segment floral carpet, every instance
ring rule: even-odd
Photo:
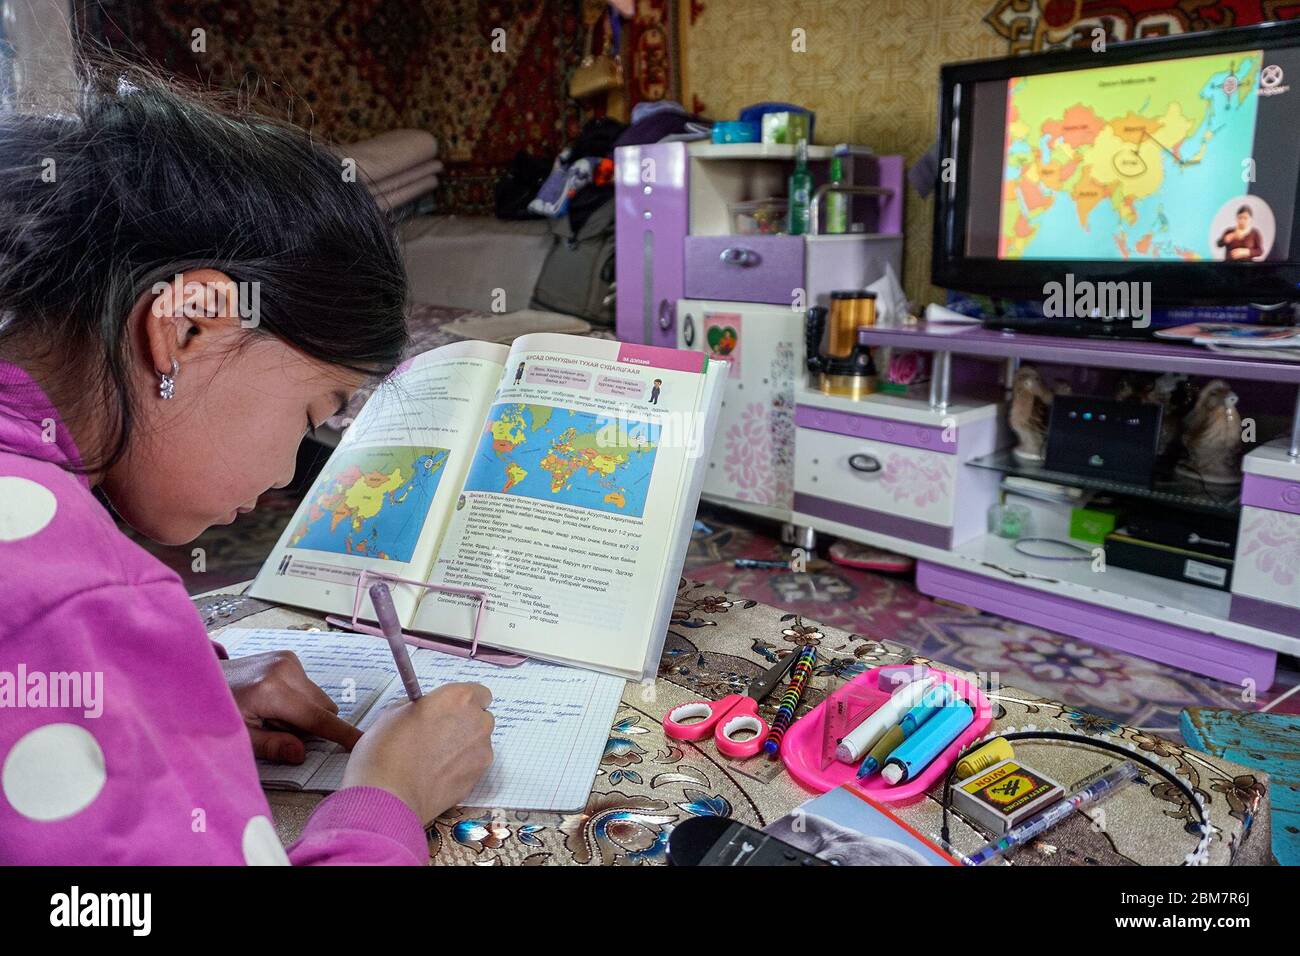
[[[1046,630],[966,608],[939,603],[917,592],[909,576],[892,576],[835,565],[804,573],[735,569],[737,557],[789,558],[770,524],[704,504],[686,563],[686,577],[851,633],[906,645],[925,657],[984,674],[1076,708],[1079,718],[1118,722],[1179,741],[1179,713],[1187,706],[1300,714],[1300,691],[1286,696],[1300,684],[1300,667],[1294,659],[1280,659],[1277,683],[1253,701],[1243,700],[1242,688],[1117,651],[1104,649]],[[231,525],[210,530],[191,544],[176,549],[140,542],[180,574],[191,594],[221,588],[252,578],[294,512],[299,498],[288,490],[265,494],[256,510]]]
[[[712,739],[693,743],[668,739],[660,721],[673,708],[703,698],[717,700],[740,691],[784,653],[807,643],[816,646],[818,656],[797,711],[804,717],[844,682],[872,667],[909,662],[947,669],[904,645],[818,624],[793,612],[681,579],[655,681],[627,682],[585,804],[570,811],[474,807],[455,807],[426,826],[430,862],[439,865],[627,865],[664,863],[668,835],[680,821],[699,816],[729,817],[760,829],[789,813],[809,796],[778,759],[729,760],[718,753]],[[1251,768],[1190,750],[1164,737],[1091,716],[1080,717],[1070,706],[1003,683],[988,689],[992,733],[1028,729],[1087,734],[1121,744],[1161,764],[1193,790],[1209,821],[1207,863],[1257,865],[1270,860],[1271,793]],[[1197,847],[1198,836],[1189,829],[1195,811],[1185,795],[1165,781],[1150,780],[1109,798],[1104,825],[1080,812],[1023,848],[1012,861],[1019,866],[1179,864]],[[319,628],[322,617],[228,593],[195,598],[197,607],[218,642],[224,627]],[[1015,751],[1044,774],[1071,790],[1112,762],[1112,757],[1089,747],[1018,740]],[[285,844],[295,841],[322,794],[313,792],[268,793],[278,835]],[[943,825],[939,786],[924,793],[890,801],[904,823],[934,836]],[[960,853],[972,853],[988,836],[953,814],[951,844]],[[770,695],[760,706],[761,715],[770,722],[778,704]]]
[[[692,546],[685,574],[691,578],[853,633],[907,645],[925,657],[984,674],[1078,708],[1078,712],[1121,723],[1179,740],[1179,714],[1185,706],[1244,710],[1270,709],[1274,713],[1300,713],[1300,691],[1273,704],[1300,684],[1300,667],[1294,659],[1280,659],[1276,684],[1253,701],[1243,699],[1243,688],[1121,652],[1100,648],[1066,636],[970,609],[939,603],[917,592],[909,576],[893,576],[836,565],[805,573],[736,569],[733,563],[737,557],[789,558],[771,530],[748,518],[705,506]]]

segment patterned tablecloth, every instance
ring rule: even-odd
[[[665,862],[666,836],[675,823],[692,815],[727,815],[761,829],[811,796],[764,757],[737,764],[721,756],[710,740],[695,745],[666,739],[659,722],[670,708],[702,697],[716,699],[741,690],[781,655],[806,643],[818,646],[819,662],[800,711],[804,713],[856,673],[877,665],[916,662],[951,670],[881,637],[843,632],[706,586],[682,582],[656,682],[627,685],[587,806],[570,814],[462,807],[441,816],[428,829],[431,862],[442,864],[628,864]],[[1271,863],[1267,779],[1264,773],[1189,749],[1176,743],[998,683],[995,675],[978,675],[990,683],[996,729],[1053,729],[1098,734],[1127,743],[1173,770],[1204,799],[1212,823],[1211,864]],[[1129,786],[1101,807],[1105,814],[1094,820],[1079,813],[1017,854],[1017,865],[1122,864],[1180,864],[1196,844],[1192,812],[1180,791],[1154,777],[1148,786]],[[214,638],[226,627],[323,628],[322,616],[268,605],[253,599],[226,594],[194,598]],[[1074,745],[1016,743],[1016,752],[1025,762],[1068,787],[1110,762],[1103,752]],[[280,838],[292,843],[321,794],[273,792],[269,795]],[[899,814],[923,832],[938,833],[940,805],[933,792],[918,802],[898,809]],[[966,852],[983,842],[982,836],[954,815],[952,840]],[[775,707],[769,699],[763,715],[770,720]]]

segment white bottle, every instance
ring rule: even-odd
[[[850,763],[857,761],[874,746],[889,729],[900,722],[907,711],[917,704],[929,687],[935,683],[936,677],[927,677],[904,685],[894,692],[888,700],[857,727],[841,740],[836,749],[836,759],[842,762]]]

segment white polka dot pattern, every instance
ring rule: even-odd
[[[6,801],[21,815],[40,822],[50,822],[68,818],[86,809],[101,792],[106,781],[106,771],[103,751],[92,734],[77,724],[55,723],[42,726],[22,736],[5,757],[0,773],[0,789]]]
[[[32,536],[44,529],[54,517],[57,507],[57,500],[51,491],[38,483],[26,478],[15,476],[0,476],[0,542],[18,541]]]
[[[251,866],[269,866],[290,865],[290,862],[270,820],[266,817],[259,815],[250,819],[245,827],[242,839],[242,850],[245,862]]]

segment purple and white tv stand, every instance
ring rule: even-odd
[[[1271,686],[1278,653],[1300,654],[1300,467],[1294,454],[1299,437],[1259,448],[1246,457],[1240,543],[1230,592],[1112,567],[1098,574],[1089,563],[1025,558],[1009,541],[986,533],[986,510],[1002,493],[998,457],[1013,443],[1005,425],[1004,389],[971,359],[1005,363],[1008,384],[1017,362],[1225,377],[1231,381],[1300,385],[1300,364],[1219,355],[1197,347],[1006,334],[972,328],[940,335],[921,327],[863,329],[864,344],[933,352],[933,373],[928,396],[872,395],[858,401],[824,395],[805,386],[802,305],[824,304],[831,290],[866,286],[888,266],[901,273],[903,164],[899,156],[865,156],[853,164],[853,182],[865,187],[854,216],[865,231],[851,235],[734,236],[732,203],[781,194],[794,157],[790,146],[662,143],[616,150],[618,338],[627,341],[711,351],[710,333],[737,345],[726,357],[733,366],[702,496],[747,513],[786,522],[801,543],[820,531],[917,557],[917,584],[924,592],[1231,682]],[[809,158],[815,181],[825,184],[831,148],[812,147]],[[1059,515],[1044,512],[1037,533],[1066,539]],[[953,372],[955,355],[960,366],[976,366],[969,382]]]
[[[615,152],[617,331],[620,340],[703,351],[731,365],[702,494],[702,498],[756,516],[790,524],[795,463],[795,392],[805,378],[804,316],[809,305],[827,304],[832,290],[864,288],[890,270],[902,274],[904,165],[901,155],[877,155],[858,145],[844,162],[845,183],[828,183],[833,147],[809,146],[808,165],[816,186],[813,204],[830,189],[847,194],[850,230],[840,234],[737,234],[736,204],[784,195],[795,157],[794,146],[671,142],[618,148]]]
[[[1226,356],[1197,347],[1155,342],[1117,342],[996,332],[978,327],[932,332],[920,327],[860,329],[863,344],[932,352],[934,373],[928,399],[872,396],[862,401],[837,400],[806,389],[798,395],[794,521],[817,530],[916,556],[918,588],[925,593],[1262,691],[1272,685],[1278,653],[1300,654],[1300,401],[1290,436],[1258,447],[1246,456],[1240,502],[1242,517],[1231,591],[1175,581],[1116,567],[1097,572],[1089,561],[1056,561],[1026,557],[1008,541],[985,531],[985,512],[998,497],[1009,442],[998,403],[960,403],[949,399],[953,355],[1004,362],[1007,384],[1021,359],[1048,364],[1222,377],[1238,383],[1273,382],[1300,386],[1300,363]],[[1047,526],[1034,533],[1066,538],[1066,528]],[[897,421],[904,409],[915,424],[904,427]],[[871,462],[870,469],[854,469],[851,459]]]

